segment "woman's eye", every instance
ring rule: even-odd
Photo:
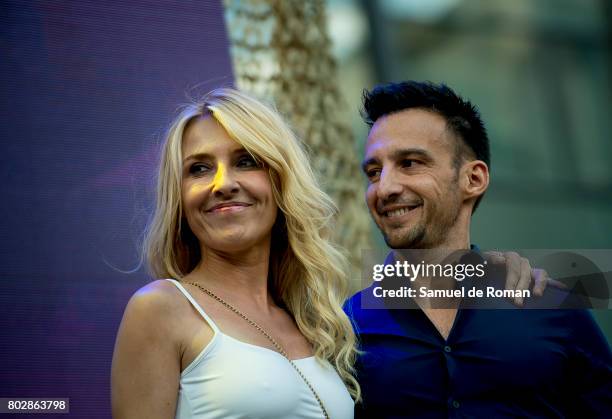
[[[238,160],[237,165],[239,167],[247,168],[254,167],[259,167],[259,165],[252,156],[248,155],[242,157]]]
[[[195,163],[197,164],[194,164],[190,167],[189,172],[191,174],[195,174],[195,175],[207,173],[210,169],[207,165],[199,163]]]

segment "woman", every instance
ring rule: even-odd
[[[228,88],[212,91],[202,103],[188,106],[172,124],[161,157],[156,210],[146,238],[146,258],[155,277],[176,279],[155,281],[137,291],[128,304],[118,334],[112,366],[112,401],[114,417],[179,418],[353,418],[353,398],[359,400],[360,388],[351,374],[356,353],[354,332],[341,306],[347,295],[344,258],[328,239],[335,206],[318,185],[298,140],[276,112],[245,94]]]

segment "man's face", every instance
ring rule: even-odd
[[[446,121],[442,116],[422,109],[408,109],[379,118],[371,129],[367,139],[363,169],[368,179],[366,199],[371,215],[383,234],[387,245],[392,248],[426,248],[443,247],[448,234],[457,221],[462,202],[458,181],[458,173],[453,163],[456,157],[456,138],[447,130]]]

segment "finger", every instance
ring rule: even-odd
[[[568,290],[569,288],[566,284],[556,280],[549,278],[547,282],[548,282],[548,285],[552,286],[559,289]]]
[[[521,257],[520,260],[520,276],[515,289],[518,290],[524,290],[529,289],[532,279],[532,270],[528,259]]]
[[[483,255],[488,262],[489,263],[495,265],[505,265],[506,261],[506,257],[505,256],[502,252],[494,251],[487,251],[489,252],[484,252]]]
[[[534,283],[533,292],[534,296],[540,297],[543,296],[545,290],[548,284],[550,279],[546,270],[534,268],[531,272]]]
[[[521,291],[529,289],[531,282],[531,267],[529,261],[525,258],[521,258],[520,273],[520,277],[516,287],[516,291]],[[514,300],[516,305],[521,306],[523,305],[524,299],[522,296],[516,296]]]
[[[512,290],[516,289],[520,276],[521,268],[521,258],[517,253],[513,252],[505,252],[506,274],[507,272],[505,287],[506,290]]]

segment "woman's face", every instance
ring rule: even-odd
[[[277,216],[277,207],[273,195],[271,182],[266,169],[257,164],[251,155],[238,143],[231,139],[223,127],[211,115],[192,120],[186,128],[182,143],[183,168],[182,177],[182,200],[184,214],[191,229],[199,241],[203,251],[207,248],[223,252],[240,252],[261,244],[269,246],[272,228]]]

